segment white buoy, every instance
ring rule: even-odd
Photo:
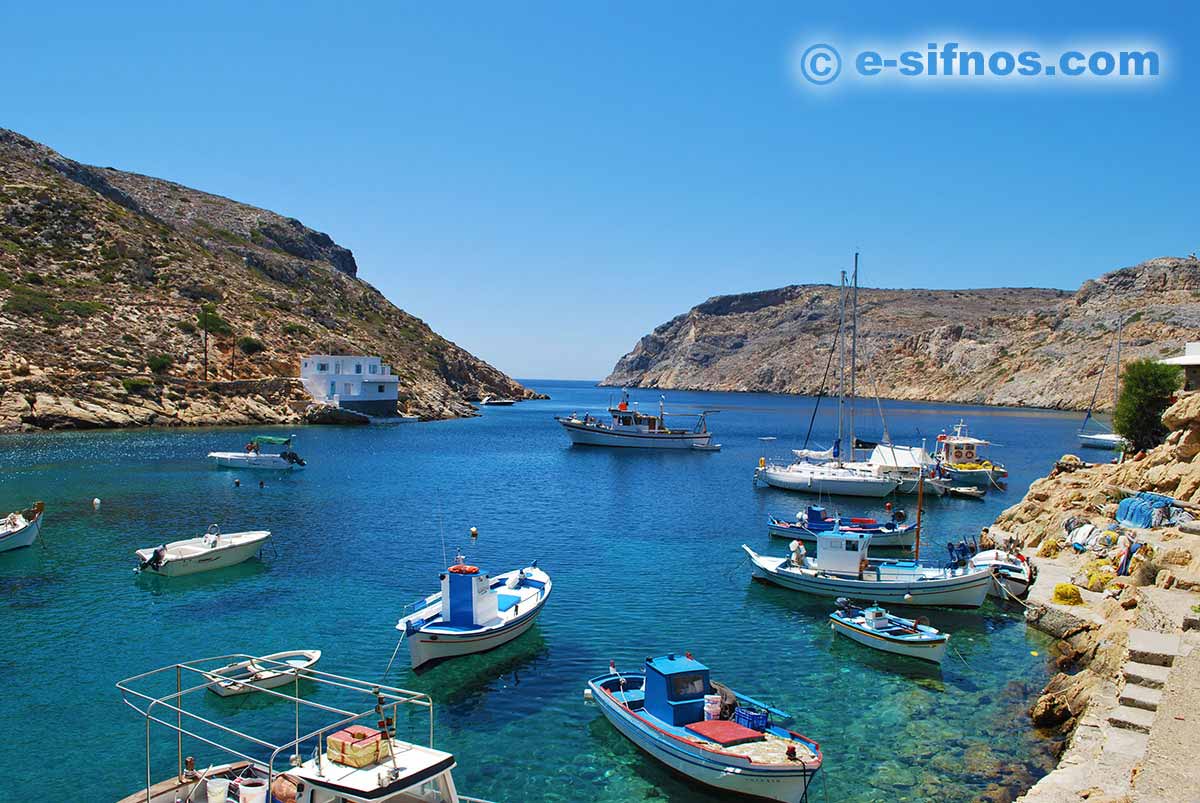
[[[472,526],[469,531],[470,535],[473,539],[478,537],[478,531],[476,527]]]
[[[94,510],[98,510],[101,505],[101,499],[97,497],[92,499],[92,505]]]
[[[909,601],[913,598],[912,597],[911,593],[906,592],[903,598],[905,601]]]

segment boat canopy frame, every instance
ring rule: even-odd
[[[176,733],[177,747],[177,780],[185,783],[183,737],[187,736],[227,754],[267,769],[269,786],[278,774],[274,765],[283,751],[299,750],[302,744],[316,739],[315,755],[320,755],[326,736],[368,717],[383,719],[390,709],[389,732],[393,730],[401,704],[427,708],[429,733],[428,748],[434,748],[433,698],[424,693],[357,679],[248,654],[233,653],[171,664],[120,680],[115,684],[125,703],[145,719],[146,773],[146,803],[152,803],[152,785],[151,725],[157,723]],[[212,673],[223,666],[247,660],[269,670],[285,671],[294,675],[290,693],[283,691],[288,685],[273,689],[256,687],[255,692],[293,702],[295,712],[294,738],[282,744],[275,744],[267,739],[226,726],[184,708],[184,699],[189,695],[205,691],[211,683],[221,678]],[[368,697],[372,702],[371,707],[360,713],[302,698],[298,692],[302,680]],[[268,761],[242,751],[253,749],[223,744],[195,731],[194,726],[210,727],[232,738],[271,752]],[[303,707],[339,717],[338,721],[304,734],[300,733],[300,713]],[[175,692],[156,696],[137,687],[167,676],[174,672]],[[184,675],[199,676],[199,684],[185,686]],[[393,770],[398,771],[394,749],[391,754]],[[174,722],[166,718],[173,712]]]

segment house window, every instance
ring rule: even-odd
[[[361,363],[357,363],[356,365],[355,363],[355,373],[357,374],[361,374],[362,372],[362,365]]]
[[[343,387],[345,391],[343,391],[345,395],[353,395],[352,388],[352,383],[344,383]]]
[[[377,374],[379,365],[374,364],[369,365],[369,374]]]
[[[377,386],[378,390],[378,393],[382,394],[384,391],[384,385],[381,384]]]
[[[317,363],[317,372],[328,372],[329,368],[328,363]]]

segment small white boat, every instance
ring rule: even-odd
[[[989,591],[991,595],[1002,599],[1010,597],[1021,599],[1026,597],[1037,576],[1036,567],[1020,552],[1001,549],[992,549],[978,552],[969,558],[968,565],[975,568],[987,568],[995,573],[995,582]]]
[[[712,434],[707,429],[707,412],[695,414],[669,414],[674,418],[690,418],[696,420],[690,429],[668,427],[664,403],[661,397],[658,415],[640,412],[636,403],[630,404],[627,390],[623,390],[621,400],[616,407],[609,408],[610,421],[603,421],[586,413],[581,417],[574,413],[567,417],[555,417],[566,432],[573,444],[602,446],[644,448],[702,449],[711,443]]]
[[[147,572],[170,577],[188,575],[235,565],[243,562],[256,555],[272,533],[268,531],[248,531],[223,534],[214,523],[203,536],[166,543],[157,547],[140,549],[135,552],[139,562],[136,572]]]
[[[417,415],[405,413],[401,413],[394,417],[397,423],[417,423],[421,419]]]
[[[1125,438],[1115,433],[1109,432],[1086,432],[1081,429],[1077,435],[1079,444],[1084,447],[1116,451],[1125,449],[1128,444]]]
[[[697,444],[692,444],[692,449],[698,451],[716,452],[721,450],[721,444]]]
[[[986,494],[985,488],[973,485],[963,485],[959,486],[950,486],[946,487],[946,493],[949,495],[962,498],[983,499]]]
[[[801,551],[798,557],[771,557],[758,554],[744,544],[742,548],[750,558],[755,577],[789,589],[819,596],[870,599],[901,605],[976,608],[981,606],[995,583],[991,569],[984,567],[935,565],[912,560],[878,560],[867,557],[872,534],[868,532],[851,532],[835,529],[817,534],[818,558],[811,558]]]
[[[527,567],[503,573],[493,578],[473,566],[466,565],[462,555],[457,555],[457,562],[441,574],[441,591],[405,607],[412,611],[399,620],[396,627],[408,641],[411,665],[414,670],[432,661],[486,651],[500,646],[520,636],[533,625],[550,595],[552,588],[551,578],[534,563]]]
[[[206,456],[215,462],[218,467],[244,469],[287,470],[295,470],[305,468],[306,462],[290,448],[292,439],[275,436],[254,436],[242,452],[211,452]],[[279,453],[263,453],[260,448],[265,444],[279,445],[284,447]]]
[[[511,406],[515,404],[515,400],[507,398],[494,397],[490,396],[486,396],[481,400],[480,404],[484,406]]]
[[[946,652],[949,636],[926,624],[893,615],[877,605],[862,609],[852,606],[845,598],[838,598],[838,611],[830,613],[831,628],[854,641],[874,649],[929,661],[940,664]]]
[[[39,501],[27,510],[11,513],[0,521],[0,552],[31,546],[36,540],[40,532],[44,510],[44,503]]]
[[[901,483],[900,479],[877,475],[868,470],[834,463],[829,464],[808,462],[803,460],[786,465],[768,463],[761,457],[753,479],[777,488],[820,495],[830,495],[881,498],[896,492]]]
[[[224,697],[247,693],[260,689],[271,689],[293,682],[296,677],[305,678],[303,671],[315,665],[321,656],[320,650],[297,650],[281,652],[233,662],[208,673],[212,681],[208,686],[209,690]]]

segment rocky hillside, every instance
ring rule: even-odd
[[[419,319],[399,309],[359,278],[352,252],[296,220],[159,179],[79,164],[14,132],[0,129],[0,428],[122,426],[151,424],[293,422],[306,397],[295,378],[302,353],[379,353],[401,378],[401,404],[426,417],[441,418],[471,414],[467,399],[483,393],[529,397],[531,392],[438,334]],[[208,328],[208,382],[204,381],[204,328]]]
[[[1119,318],[1125,321],[1123,358],[1156,357],[1180,351],[1187,340],[1200,339],[1200,263],[1195,259],[1162,258],[1106,274],[1083,285],[1077,292],[1018,288],[970,290],[859,289],[859,391],[891,398],[1058,408],[1087,408]],[[619,361],[604,385],[810,394],[818,391],[837,325],[839,289],[826,285],[799,285],[756,293],[715,297],[653,330]],[[1099,402],[1110,407],[1112,363]]]

